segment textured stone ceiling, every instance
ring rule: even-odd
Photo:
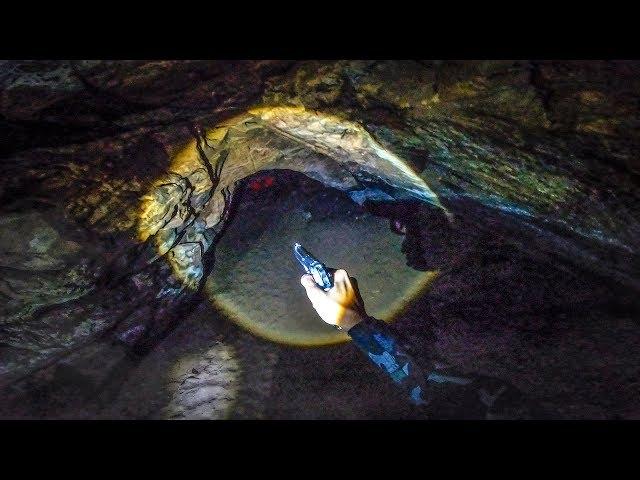
[[[637,417],[640,408],[632,387],[637,384],[637,297],[639,288],[638,139],[640,63],[623,61],[5,61],[0,63],[0,151],[2,159],[0,230],[0,381],[5,391],[2,416],[154,417],[171,410],[170,416],[189,416],[176,402],[186,394],[158,397],[148,411],[131,410],[131,389],[152,356],[169,364],[188,351],[214,366],[228,353],[239,377],[224,376],[223,385],[233,385],[234,399],[197,410],[241,417],[299,417],[305,402],[294,383],[273,385],[281,375],[311,376],[306,367],[318,353],[288,352],[233,329],[222,316],[206,317],[200,292],[215,263],[215,248],[193,249],[181,264],[180,243],[215,245],[224,233],[223,223],[205,221],[233,213],[232,202],[242,202],[242,178],[264,168],[291,168],[346,191],[387,201],[418,184],[433,206],[407,207],[400,204],[384,211],[407,222],[405,248],[410,266],[443,271],[432,292],[397,321],[423,345],[470,369],[500,374],[565,418]],[[361,413],[340,407],[324,411],[336,418],[417,416],[384,388]],[[149,229],[149,216],[140,217],[141,205],[162,195],[183,209],[165,235]],[[229,164],[198,182],[196,169],[175,171],[181,157],[201,161],[198,146],[211,160],[225,151]],[[347,379],[341,390],[368,388],[380,380],[365,368],[365,380]],[[351,353],[338,353],[332,368],[316,371],[317,376],[339,372]],[[158,188],[171,175],[189,179],[190,186]],[[198,342],[181,332],[185,322],[204,333]],[[156,371],[147,391],[165,391],[167,386]],[[259,122],[249,141],[238,141],[248,135],[239,119]],[[360,167],[349,159],[363,144],[366,157]],[[187,281],[179,273],[197,264],[198,273]],[[255,163],[245,172],[231,173],[249,159]],[[340,131],[331,146],[317,143]],[[249,368],[253,361],[264,365],[259,374]],[[216,194],[209,194],[214,180],[222,179]],[[202,326],[197,319],[207,317],[213,325]],[[327,120],[314,125],[310,114]],[[286,399],[290,409],[275,407]],[[194,205],[207,215],[189,212]],[[416,174],[395,175],[404,168]],[[191,193],[203,201],[192,205]]]

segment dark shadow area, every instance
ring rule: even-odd
[[[360,124],[385,149],[403,159],[428,185],[452,216],[421,202],[355,204],[347,194],[288,170],[264,171],[243,180],[229,206],[230,221],[213,234],[229,255],[211,245],[201,263],[205,277],[216,277],[228,300],[242,299],[242,290],[254,291],[250,313],[270,319],[269,299],[287,305],[311,324],[318,322],[299,284],[300,270],[289,250],[298,230],[307,232],[311,251],[335,267],[361,269],[357,279],[366,302],[392,303],[384,294],[387,285],[402,291],[404,276],[439,271],[436,280],[415,291],[394,316],[394,325],[413,342],[416,357],[437,357],[463,371],[507,381],[554,419],[639,419],[640,258],[638,252],[638,61],[495,61],[0,61],[0,155],[3,165],[0,194],[0,418],[253,418],[402,419],[425,418],[350,343],[306,349],[269,341],[236,325],[227,308],[213,303],[203,281],[196,290],[188,291],[151,240],[142,244],[136,232],[140,201],[198,127],[201,132],[257,105],[295,105]],[[233,153],[238,163],[258,158],[277,137],[265,134]],[[232,290],[238,280],[274,287],[268,295],[255,286]],[[363,185],[381,180],[362,173]],[[381,237],[389,250],[372,248]],[[315,160],[286,151],[296,161]],[[207,191],[192,200],[205,203]]]

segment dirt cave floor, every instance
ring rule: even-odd
[[[433,61],[429,60],[243,61],[10,61],[0,61],[0,378],[0,419],[425,419],[427,413],[414,407],[345,336],[318,320],[299,283],[301,271],[291,252],[298,241],[330,266],[344,268],[357,278],[369,313],[392,323],[412,340],[419,356],[440,358],[460,370],[503,379],[519,389],[553,419],[640,419],[640,166],[637,153],[640,149],[640,61]]]
[[[496,230],[455,238],[437,222],[409,232],[410,239],[391,231],[389,219],[356,204],[343,193],[294,172],[278,171],[263,173],[253,185],[268,177],[270,187],[247,188],[216,251],[216,268],[213,272],[204,298],[192,312],[146,356],[132,357],[116,343],[102,340],[51,369],[33,376],[4,399],[2,418],[231,419],[254,418],[287,419],[424,419],[426,413],[412,406],[386,378],[343,335],[320,322],[298,283],[301,272],[290,251],[296,238],[326,258],[329,265],[347,265],[359,281],[369,311],[407,331],[425,357],[436,355],[466,370],[508,379],[557,418],[636,418],[639,413],[636,394],[639,354],[634,348],[638,327],[632,318],[602,319],[602,310],[610,311],[612,294],[597,278],[570,273],[501,241]],[[443,271],[409,267],[405,244],[419,242],[423,265],[439,265]],[[493,302],[491,312],[484,311],[487,301]],[[589,301],[597,291],[601,301]],[[618,395],[608,395],[613,385]]]

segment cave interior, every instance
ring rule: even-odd
[[[368,313],[393,325],[410,339],[420,357],[441,359],[461,369],[506,380],[553,419],[640,419],[639,239],[640,61],[429,61],[425,60],[247,61],[34,61],[0,60],[0,154],[4,168],[0,183],[0,419],[423,419],[443,416],[412,405],[350,342],[348,335],[321,322],[300,286],[301,269],[290,249],[298,241],[332,267],[345,269],[357,279]]]

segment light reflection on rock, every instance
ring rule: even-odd
[[[443,209],[438,199],[424,181],[399,158],[376,142],[362,126],[335,116],[298,108],[275,107],[254,109],[206,132],[196,131],[197,137],[175,156],[168,175],[156,181],[151,191],[143,197],[139,215],[138,235],[142,242],[152,237],[161,255],[171,251],[167,257],[178,277],[189,287],[196,288],[202,280],[205,268],[202,256],[212,245],[212,240],[224,226],[226,209],[239,181],[261,170],[270,169],[286,169],[300,172],[327,185],[347,192],[355,202],[362,204],[366,200],[415,200],[427,202]]]
[[[171,401],[164,409],[162,414],[165,419],[226,419],[232,409],[237,395],[239,378],[241,371],[232,346],[219,343],[201,355],[188,355],[177,361],[169,372],[169,378],[167,387],[172,393]]]

